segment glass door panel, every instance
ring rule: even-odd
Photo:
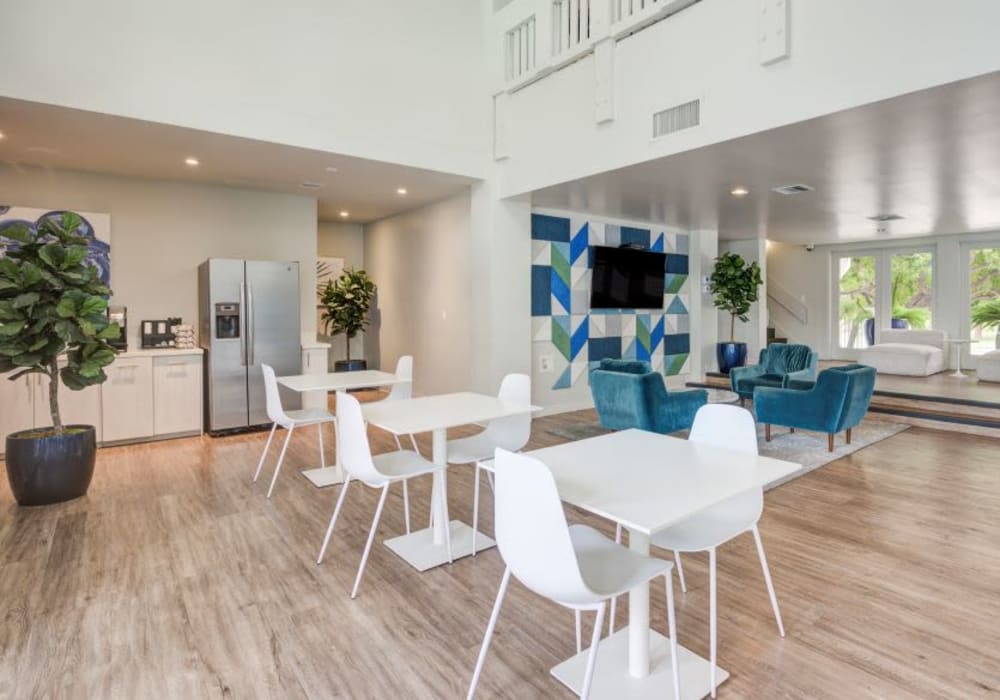
[[[873,343],[876,290],[876,257],[857,255],[837,258],[838,291],[839,297],[838,309],[838,348],[855,349],[863,348]]]
[[[1000,321],[1000,248],[990,247],[969,250],[969,293],[971,337],[973,342],[969,348],[972,355],[980,355],[996,348],[998,325]]]
[[[933,253],[927,251],[891,255],[890,267],[892,328],[933,329],[933,303],[934,299],[933,272]]]

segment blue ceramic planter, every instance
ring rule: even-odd
[[[740,367],[746,365],[747,349],[747,344],[742,342],[721,342],[717,344],[717,359],[720,372],[728,375],[731,369],[735,367]]]
[[[864,330],[866,342],[869,347],[875,344],[874,334],[875,328],[875,318],[870,318],[865,320],[864,325]],[[891,318],[891,328],[896,329],[909,329],[909,324],[906,320],[897,318]]]

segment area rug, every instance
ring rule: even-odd
[[[765,442],[762,425],[758,425],[758,442],[760,455],[802,464],[802,471],[768,484],[769,489],[796,478],[857,451],[893,436],[907,429],[909,425],[875,420],[865,420],[852,431],[852,445],[845,444],[843,432],[837,436],[834,452],[827,451],[827,434],[798,430],[792,434],[787,428],[773,427],[771,443]],[[561,426],[547,429],[548,434],[570,441],[575,441],[613,432],[595,423],[589,421],[573,425]],[[686,437],[686,431],[673,434],[679,437]]]

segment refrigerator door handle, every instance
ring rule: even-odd
[[[239,335],[240,337],[240,356],[241,366],[247,367],[247,325],[245,322],[243,330]],[[247,306],[246,302],[247,298],[245,284],[241,282],[239,285],[239,296],[241,305],[245,315]]]
[[[254,309],[253,286],[248,284],[246,288],[247,300],[247,337],[246,341],[247,353],[247,363],[249,367],[255,365],[255,338],[254,315]]]

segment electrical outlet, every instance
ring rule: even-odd
[[[538,358],[538,367],[540,373],[548,373],[552,372],[553,366],[553,359],[552,355],[543,355]]]

